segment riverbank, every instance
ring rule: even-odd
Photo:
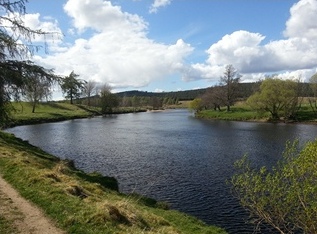
[[[101,116],[101,108],[89,106],[81,105],[70,104],[65,102],[50,102],[42,103],[37,105],[34,113],[32,113],[32,104],[25,102],[21,102],[17,103],[12,103],[14,109],[11,113],[12,117],[12,121],[5,127],[11,127],[24,125],[45,123],[63,121],[67,120],[84,118],[88,118],[96,116]],[[145,112],[147,109],[137,108],[117,108],[110,114],[121,114],[139,112]]]
[[[317,120],[316,115],[311,109],[308,105],[303,105],[298,111],[295,120],[285,120],[281,118],[280,120],[271,120],[270,112],[259,112],[252,110],[247,106],[243,103],[239,103],[231,107],[231,111],[227,112],[225,108],[222,108],[221,111],[215,110],[202,110],[195,114],[196,118],[209,119],[221,120],[232,121],[246,121],[253,122],[282,123],[294,123],[313,124],[317,124]]]
[[[222,229],[206,225],[197,219],[173,210],[168,210],[168,205],[163,202],[160,202],[134,194],[123,194],[118,191],[117,181],[113,178],[105,177],[98,174],[87,174],[77,169],[69,162],[61,160],[21,140],[10,134],[0,132],[0,175],[16,189],[22,196],[41,208],[48,217],[60,228],[68,233],[226,233]],[[12,220],[8,220],[5,215],[0,214],[0,227],[1,233],[10,233],[10,230],[14,229]],[[43,118],[45,122],[50,120]]]

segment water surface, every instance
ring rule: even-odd
[[[195,119],[192,114],[185,110],[170,110],[172,111],[138,113],[67,121],[63,122],[14,127],[8,131],[61,158],[73,159],[77,167],[88,172],[97,171],[105,175],[117,177],[119,184],[120,190],[127,193],[136,192],[161,200],[167,201],[173,208],[195,216],[209,224],[213,224],[224,228],[230,233],[252,233],[252,225],[246,224],[248,216],[231,193],[230,188],[226,182],[234,173],[233,163],[247,153],[252,161],[253,165],[258,167],[275,165],[281,154],[287,140],[292,140],[299,138],[301,143],[310,140],[314,140],[316,136],[316,126],[299,124],[277,124],[242,122],[218,121]]]

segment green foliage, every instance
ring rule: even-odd
[[[16,125],[29,124],[33,124],[37,123],[58,121],[77,118],[83,118],[88,117],[94,115],[99,111],[94,108],[90,107],[85,107],[78,105],[72,105],[68,103],[56,102],[51,102],[41,103],[37,105],[37,111],[34,113],[32,113],[33,104],[25,102],[13,102],[12,105],[15,111],[11,111],[12,119],[11,126]]]
[[[107,92],[109,93],[105,93],[101,94],[101,109],[102,114],[109,114],[113,113],[113,108],[118,107],[119,103],[118,99],[116,95],[111,93],[112,92]]]
[[[251,165],[246,156],[237,161],[235,165],[239,172],[233,176],[231,181],[234,191],[240,202],[251,214],[255,219],[257,225],[263,222],[269,224],[281,233],[296,233],[296,231],[302,231],[305,233],[317,233],[317,203],[316,199],[317,189],[317,139],[316,141],[307,143],[300,152],[297,141],[292,143],[288,142],[283,155],[283,160],[279,162],[277,166],[269,170],[264,167],[259,170],[252,169]]]
[[[24,25],[23,16],[26,12],[25,4],[27,0],[19,0],[15,1],[7,0],[5,1],[0,1],[1,14],[0,17],[0,128],[4,126],[9,122],[10,118],[8,106],[11,98],[18,99],[25,89],[25,86],[30,83],[30,78],[29,74],[34,74],[35,70],[38,73],[44,74],[45,80],[49,74],[42,67],[36,66],[31,62],[27,60],[33,53],[36,50],[40,47],[32,45],[32,39],[36,36],[46,35],[46,33],[40,30],[34,30]]]
[[[296,114],[299,94],[298,89],[298,83],[294,81],[288,80],[283,80],[276,78],[271,78],[263,81],[260,87],[260,91],[257,92],[248,98],[247,102],[250,107],[255,110],[262,112],[267,111],[271,113],[271,119],[280,119],[281,115],[286,119],[292,118]]]
[[[197,113],[201,111],[203,109],[203,105],[202,100],[201,98],[198,98],[194,99],[194,100],[190,102],[189,107],[189,108],[193,110]]]
[[[76,78],[80,76],[76,74],[75,74],[73,70],[68,77],[67,75],[61,82],[61,88],[64,94],[66,94],[65,98],[68,99],[70,99],[70,103],[73,104],[73,99],[75,98],[79,98],[82,93],[84,92],[85,88],[85,81]]]

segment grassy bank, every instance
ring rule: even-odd
[[[200,118],[209,119],[227,120],[232,121],[250,121],[267,122],[271,122],[270,118],[271,116],[269,112],[258,112],[252,109],[244,102],[240,102],[235,105],[231,107],[231,111],[227,112],[225,107],[221,108],[221,111],[209,110],[204,110],[196,113],[196,117]],[[307,104],[303,104],[299,109],[296,116],[295,122],[317,123],[317,118],[316,114],[312,111],[310,106]],[[281,118],[281,123],[283,120]]]
[[[226,233],[219,228],[208,226],[194,218],[176,211],[168,210],[166,204],[152,199],[143,197],[133,194],[121,194],[118,190],[117,181],[113,178],[104,177],[97,173],[87,174],[73,167],[71,162],[63,161],[17,138],[10,134],[0,132],[0,173],[7,181],[17,189],[22,196],[30,200],[44,210],[45,213],[55,221],[57,225],[68,233],[112,233],[207,233]],[[12,223],[4,217],[0,217],[0,227],[1,233],[9,233],[12,228]]]
[[[87,108],[83,106],[76,105],[72,105],[67,103],[57,102],[52,102],[42,103],[36,106],[35,113],[32,113],[32,104],[25,102],[21,102],[17,103],[12,103],[13,107],[12,115],[13,121],[10,126],[29,124],[33,124],[45,122],[53,122],[71,119],[80,118],[86,118],[94,115],[98,113],[98,110],[93,108]]]
[[[96,174],[86,174],[74,168],[71,163],[62,161],[55,157],[44,152],[38,148],[30,145],[26,142],[16,138],[12,135],[0,132],[0,170],[3,177],[19,191],[22,195],[36,204],[63,229],[70,233],[187,233],[225,233],[219,229],[208,226],[196,219],[176,211],[166,210],[166,205],[151,199],[145,198],[135,195],[128,195],[122,194],[117,191],[117,185],[115,179],[106,177]],[[1,218],[0,225],[9,225]]]
[[[48,122],[54,122],[72,119],[85,118],[94,116],[101,115],[101,108],[83,105],[72,105],[67,102],[50,102],[42,103],[37,105],[34,113],[32,113],[32,104],[25,102],[19,102],[17,103],[12,103],[13,109],[11,113],[12,117],[12,121],[9,126],[25,125],[30,124],[34,124]],[[112,114],[120,114],[136,112],[143,112],[147,109],[137,108],[132,108],[126,107],[124,108],[115,108]]]

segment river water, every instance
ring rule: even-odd
[[[247,153],[253,165],[257,167],[263,166],[272,167],[280,158],[287,140],[299,139],[301,144],[309,140],[314,140],[317,135],[317,126],[300,124],[277,124],[204,120],[194,118],[192,113],[185,110],[169,110],[161,112],[148,112],[82,119],[53,123],[15,127],[7,130],[19,137],[61,158],[74,160],[76,167],[88,172],[96,171],[108,176],[113,176],[118,180],[120,191],[127,193],[134,192],[149,196],[159,200],[167,201],[173,208],[197,217],[207,223],[222,227],[230,233],[252,233],[254,227],[247,223],[248,215],[231,194],[230,187],[226,181],[235,173],[233,163]]]

